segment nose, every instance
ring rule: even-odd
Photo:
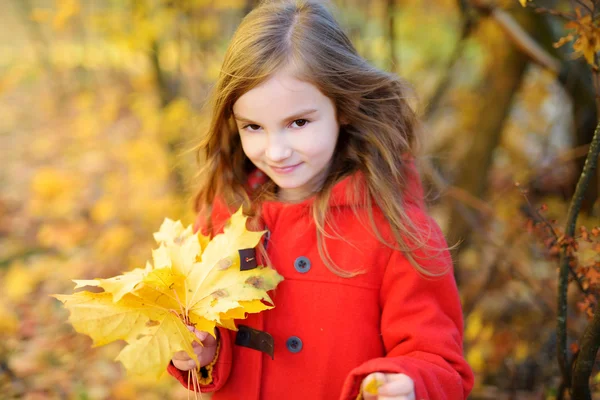
[[[268,142],[265,150],[265,154],[268,159],[274,162],[279,162],[284,160],[288,158],[292,155],[292,150],[291,148],[285,139],[282,134],[275,134],[273,135],[269,135]]]

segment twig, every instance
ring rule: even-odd
[[[492,216],[495,210],[487,203],[463,189],[448,183],[435,168],[430,162],[424,162],[422,167],[427,175],[432,181],[439,191],[443,191],[449,196],[460,202],[465,204],[472,208],[477,210],[481,213],[488,217]]]
[[[592,369],[600,343],[600,306],[597,305],[594,315],[593,320],[589,323],[584,332],[580,348],[580,352],[577,358],[573,372],[572,384],[573,390],[573,398],[580,399],[591,399],[589,387],[589,380]],[[597,124],[583,171],[578,182],[575,195],[569,211],[569,232],[574,232],[577,218],[584,194],[590,179],[593,175],[598,163],[598,157],[600,154],[600,123]],[[566,309],[566,286],[559,286],[559,299],[564,298],[565,304],[559,303],[559,310]],[[564,284],[562,277],[564,275],[565,263],[568,267],[568,259],[565,254],[563,262],[561,265],[561,285]],[[561,326],[559,322],[559,328],[563,329],[564,337],[565,341],[564,348],[559,347],[559,351],[566,351],[566,323]],[[566,321],[566,313],[564,316]]]
[[[517,47],[537,64],[551,71],[556,74],[560,73],[561,65],[561,61],[557,59],[544,50],[508,13],[498,8],[493,8],[491,15]]]
[[[567,310],[567,291],[569,271],[569,264],[572,257],[569,253],[566,244],[561,250],[558,291],[557,324],[557,354],[559,365],[564,382],[569,388],[571,381],[571,373],[567,359],[567,334],[566,330]],[[600,122],[596,128],[589,150],[584,167],[576,187],[575,193],[569,208],[565,233],[565,237],[573,237],[575,232],[577,219],[580,211],[582,202],[590,180],[597,166],[600,149]]]
[[[575,361],[573,370],[572,391],[572,399],[591,399],[589,384],[589,379],[593,368],[600,344],[600,305],[596,305],[596,309],[592,320],[587,326],[583,334],[580,344],[580,349]]]
[[[534,11],[539,14],[547,14],[560,17],[568,20],[573,22],[577,22],[576,18],[571,15],[567,13],[555,10],[545,8],[541,7],[536,7],[538,8],[534,8]]]
[[[533,207],[529,200],[524,192],[521,192],[530,209],[535,215],[537,219],[543,222],[546,227],[551,233],[554,238],[554,243],[558,243],[559,238],[551,224],[537,209]],[[577,274],[570,264],[569,266],[569,271],[577,285],[579,289],[583,294],[587,296],[589,294],[588,290],[584,288],[582,280]]]
[[[496,6],[486,3],[481,0],[471,0],[471,4],[482,13],[488,14],[497,22],[499,26],[507,35],[511,39],[515,46],[528,56],[532,61],[556,74],[560,72],[562,63],[543,49],[515,20],[511,15]],[[542,9],[551,12],[555,10],[550,10]]]
[[[575,2],[584,8],[589,12],[589,14],[593,16],[595,11],[586,4],[583,1],[579,0],[575,0]],[[572,8],[575,9],[575,8],[572,4]]]

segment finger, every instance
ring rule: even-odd
[[[173,359],[172,361],[174,366],[178,369],[183,371],[187,371],[196,367],[196,363],[192,360],[191,359],[186,361],[182,360],[177,360]]]
[[[191,359],[188,354],[184,351],[179,351],[175,353],[174,353],[172,357],[173,360],[188,361]]]
[[[204,340],[202,342],[204,345],[209,347],[212,346],[216,345],[217,339],[213,336],[206,332],[206,336]]]
[[[362,384],[363,400],[378,400],[378,386],[386,382],[386,378],[385,374],[378,372],[369,375],[364,379]]]
[[[411,378],[405,375],[401,374],[394,374],[393,377],[388,375],[388,380],[394,379],[393,381],[389,381],[380,387],[378,393],[383,396],[407,396],[411,395],[414,391],[414,383]]]
[[[194,326],[187,325],[188,330],[190,330],[190,332],[194,333],[196,337],[200,340],[204,346],[211,346],[215,344],[216,342],[215,335],[216,337],[216,328],[215,330],[215,334],[214,336],[209,334],[209,333],[205,331],[201,331],[197,330]]]

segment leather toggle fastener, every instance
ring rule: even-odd
[[[266,332],[254,329],[244,325],[238,325],[238,331],[236,335],[235,344],[239,346],[250,348],[264,353],[269,355],[274,360],[274,341],[272,336]]]

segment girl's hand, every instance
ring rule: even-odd
[[[210,364],[215,355],[217,346],[217,340],[207,332],[203,331],[199,331],[188,325],[189,330],[195,333],[196,337],[202,342],[204,346],[194,341],[192,344],[194,351],[200,363],[200,367]],[[187,353],[183,351],[179,351],[174,354],[172,360],[174,366],[181,371],[187,371],[197,367],[195,361],[189,357]]]
[[[364,379],[362,384],[363,400],[415,400],[414,382],[411,378],[404,374],[386,374],[378,372],[369,375]],[[364,389],[374,379],[383,384],[377,388],[377,395],[367,393]]]

